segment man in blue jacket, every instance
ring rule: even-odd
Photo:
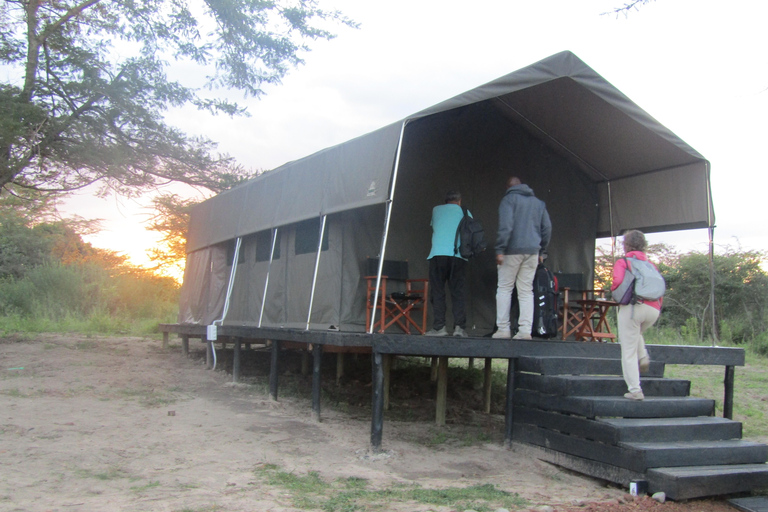
[[[450,291],[454,324],[453,336],[466,337],[465,285],[466,267],[467,261],[456,254],[455,249],[457,228],[464,215],[461,205],[461,194],[456,191],[450,191],[446,194],[445,203],[433,208],[431,223],[432,229],[432,244],[429,256],[429,296],[433,311],[433,329],[425,333],[428,336],[445,336],[449,334],[446,328],[446,283]]]
[[[534,303],[533,290],[533,281],[538,263],[542,260],[550,241],[552,228],[550,219],[544,202],[534,196],[533,190],[514,176],[507,180],[507,190],[499,206],[499,220],[496,247],[495,245],[498,274],[498,284],[496,298],[497,331],[493,334],[493,338],[511,338],[510,318],[511,298],[512,291],[516,286],[519,305],[518,331],[513,339],[531,339]]]

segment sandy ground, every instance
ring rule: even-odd
[[[528,457],[519,449],[506,449],[497,443],[432,447],[410,441],[401,429],[426,428],[423,423],[398,427],[384,421],[383,454],[369,453],[370,420],[323,408],[321,422],[312,421],[308,398],[286,398],[274,403],[255,386],[233,385],[227,372],[206,370],[200,359],[183,357],[177,340],[165,351],[160,340],[136,338],[109,338],[68,335],[41,335],[0,339],[0,511],[293,511],[293,504],[286,490],[266,484],[256,469],[267,463],[299,475],[315,470],[326,481],[349,477],[365,478],[371,488],[385,488],[398,483],[414,483],[429,489],[489,483],[530,500],[529,510],[548,505],[559,511],[568,509],[635,510],[659,504],[633,501],[623,490]],[[687,505],[666,504],[664,510],[729,510],[723,502],[693,502]],[[401,511],[450,510],[413,504],[384,504],[381,510]]]

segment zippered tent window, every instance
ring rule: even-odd
[[[317,218],[301,222],[296,225],[295,234],[295,255],[312,253],[316,253],[318,248],[318,242],[321,218]],[[324,233],[321,250],[326,252],[329,247],[328,230],[326,229]]]
[[[255,262],[269,262],[272,249],[272,230],[267,230],[259,232],[255,236],[256,253],[255,258]],[[274,250],[273,260],[276,260],[280,258],[280,249],[281,231],[278,231],[276,235],[277,237]]]

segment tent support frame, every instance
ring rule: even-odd
[[[321,255],[323,239],[326,226],[327,215],[322,215],[321,221],[317,251],[312,283],[310,294],[310,298],[307,316],[306,330],[310,330],[311,316],[316,287],[317,278]]]
[[[270,277],[271,267],[273,261],[277,238],[278,228],[273,228],[272,232],[272,236],[270,257],[267,269],[261,307],[259,316],[258,327],[261,327],[262,325],[263,316],[266,302],[267,293],[269,282]]]
[[[378,300],[381,283],[386,248],[391,218],[391,213],[393,201],[397,180],[405,129],[408,121],[407,120],[402,123],[395,159],[392,180],[388,199],[386,205],[385,219],[377,271],[376,288],[374,294],[374,300],[373,304],[378,304]],[[371,315],[371,320],[368,332],[369,334],[373,333],[373,329],[376,324],[376,308],[373,308]]]

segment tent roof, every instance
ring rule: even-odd
[[[638,228],[647,232],[706,227],[713,224],[708,163],[705,158],[645,112],[573,54],[562,52],[433,106],[373,132],[283,165],[240,186],[209,199],[193,210],[188,241],[188,252],[240,236],[318,216],[388,201],[400,139],[422,118],[488,102],[512,122],[525,128],[529,133],[573,164],[597,186],[600,208],[597,236],[609,236],[627,228]]]

